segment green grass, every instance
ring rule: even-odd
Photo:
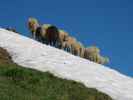
[[[10,57],[5,58],[0,57],[0,100],[112,100],[109,96],[92,88],[86,88],[83,84],[70,80],[61,79],[54,76],[48,72],[43,72],[37,71],[32,69],[24,68],[13,63],[10,59]]]

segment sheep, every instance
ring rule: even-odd
[[[74,55],[78,56],[83,57],[84,53],[84,47],[80,42],[76,42],[78,41],[73,37],[69,36],[68,35],[66,39],[63,43],[63,45],[64,51],[65,49],[68,53],[69,52]]]
[[[84,58],[86,58],[87,59],[95,62],[99,62],[99,58],[100,54],[99,55],[100,51],[97,47],[93,46],[92,47],[86,48],[85,47],[84,54]]]
[[[59,31],[55,26],[49,24],[44,24],[40,26],[37,20],[37,19],[31,17],[30,19],[29,17],[28,24],[29,30],[31,31],[32,35],[33,38],[37,40],[46,44],[54,45],[58,45],[56,46],[61,49],[64,41],[65,41],[65,39],[68,35],[68,33],[60,29]],[[52,26],[53,28],[55,27],[55,30],[52,29],[51,31]]]
[[[58,39],[59,43],[59,47],[60,49],[64,49],[63,46],[64,41],[65,42],[69,35],[68,34],[68,33],[63,30],[59,29],[59,41]]]
[[[46,29],[46,35],[45,33],[46,39],[46,44],[50,44],[52,46],[58,47],[59,33],[58,28],[55,26],[53,25],[51,26]]]
[[[82,57],[84,57],[84,52],[85,48],[83,44],[79,42],[80,48],[80,57],[84,58]]]
[[[35,40],[36,38],[36,30],[39,26],[39,24],[37,20],[37,19],[30,17],[28,20],[28,27],[32,34],[32,36]]]
[[[43,39],[42,33],[43,35],[43,30],[41,26],[39,26],[36,30],[35,34],[36,40],[41,41],[39,42],[44,42],[42,41]]]
[[[84,58],[97,63],[101,64],[105,64],[109,63],[109,58],[101,56],[100,54],[100,50],[96,47],[94,46],[92,46],[88,48],[85,48],[84,54]]]
[[[64,50],[73,54],[74,54],[74,46],[73,45],[76,41],[76,39],[72,37],[69,36],[65,39],[67,40],[63,42],[63,46]]]
[[[63,41],[65,41],[65,39],[68,35],[68,33],[64,32],[66,31],[60,30],[56,27],[50,24],[43,24],[43,25],[37,28],[36,31],[36,36],[40,42],[42,42],[46,44],[49,44],[54,46],[57,45],[55,46],[61,49],[63,44]],[[54,27],[54,31],[53,28],[52,30],[48,28],[53,27]],[[56,45],[54,42],[54,41],[56,41]],[[53,30],[54,32],[51,31]],[[49,42],[52,41],[53,41],[53,42]],[[49,29],[49,33],[48,31]],[[51,33],[51,37],[50,35]]]
[[[56,26],[48,24],[40,25],[39,25],[38,21],[34,18],[29,18],[28,23],[29,30],[31,31],[32,35],[33,38],[37,40],[46,44],[50,44],[52,46],[58,47],[59,49],[63,49],[67,51],[68,52],[69,52],[74,55],[79,56],[86,59],[93,61],[100,64],[105,64],[109,62],[109,59],[106,57],[104,57],[100,55],[100,51],[96,46],[92,46],[88,48],[86,48],[79,42],[73,37],[69,36],[69,34],[63,30],[57,28]],[[10,30],[13,31],[15,32],[15,30]],[[9,30],[11,29],[6,28]]]
[[[47,44],[49,43],[45,40],[47,40],[46,37],[46,31],[48,28],[48,27],[52,26],[49,24],[44,24],[42,25],[36,29],[36,36],[37,40],[43,43]]]
[[[76,41],[76,43],[75,41],[72,45],[74,49],[73,50],[73,54],[77,56],[81,56],[82,48],[81,44],[80,43]]]

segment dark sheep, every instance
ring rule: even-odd
[[[35,39],[37,40],[41,42],[42,42],[42,27],[40,26],[36,29],[36,33],[35,36],[36,34]]]
[[[52,46],[58,47],[58,44],[59,40],[58,42],[59,38],[59,32],[57,27],[52,25],[53,26],[48,27],[48,29],[46,31],[46,37],[47,41],[46,39],[46,44],[50,44]]]

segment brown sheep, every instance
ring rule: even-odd
[[[68,33],[63,30],[59,29],[59,37],[57,41],[58,41],[58,48],[63,49],[63,42],[66,41],[67,36],[68,38]],[[44,24],[40,27],[43,27],[41,28],[41,32],[40,36],[41,36],[43,41],[45,41],[44,43],[46,43],[46,34],[47,34],[46,31],[50,26],[53,26],[49,24]]]
[[[77,42],[75,42],[72,44],[73,48],[73,54],[77,56],[81,56],[82,48],[81,44],[80,43],[76,41]]]
[[[84,58],[82,57],[84,57],[84,52],[85,48],[82,43],[79,42],[80,46],[80,57]]]
[[[55,36],[59,34],[57,32],[59,31],[58,30],[56,27],[49,24],[44,24],[36,29],[36,36],[38,41],[39,40],[41,42],[46,44],[49,44],[54,46],[55,44],[53,44],[53,42],[50,41],[56,41],[56,40],[54,40],[55,38],[54,36]],[[54,29],[51,28],[52,26]],[[57,40],[58,38],[56,38]],[[53,40],[52,40],[53,39]]]
[[[46,31],[48,28],[48,27],[52,26],[49,24],[44,24],[36,29],[36,34],[37,40],[39,40],[41,42],[46,44],[46,39],[47,41],[46,36]]]
[[[60,49],[64,49],[63,46],[64,41],[65,42],[69,35],[68,34],[68,33],[63,30],[59,30],[59,42],[60,42],[59,47]]]
[[[98,64],[99,60],[99,55],[100,57],[99,52],[100,52],[98,48],[94,47],[89,47],[91,48],[85,48],[84,54],[84,58],[89,60],[92,61],[97,62]]]
[[[36,35],[35,33],[36,37],[35,35],[36,39],[37,40],[39,40],[37,41],[44,42],[42,41],[43,39],[43,35],[42,37],[43,31],[43,30],[41,26],[39,26],[36,30]]]
[[[65,39],[67,40],[63,42],[63,46],[64,50],[65,50],[73,54],[74,55],[78,56],[83,57],[84,53],[84,49],[83,45],[79,42],[77,42],[75,38],[69,36]]]
[[[47,34],[46,30],[53,25],[49,24],[43,24],[43,25],[38,27],[36,30],[35,36],[37,40],[40,40],[38,41],[42,42],[46,44],[50,44],[48,42],[49,40],[47,36],[49,35]],[[63,49],[63,42],[66,41],[67,36],[68,38],[68,33],[63,30],[59,29],[58,32],[59,30],[59,38],[57,38],[58,40],[57,39],[58,43],[57,46],[58,44],[58,48]],[[33,22],[34,22],[34,21],[33,20]]]
[[[64,50],[65,50],[73,54],[74,54],[74,49],[73,45],[76,41],[76,39],[72,37],[69,36],[65,39],[67,40],[63,42],[63,46]]]
[[[84,58],[88,59],[89,60],[100,64],[104,64],[109,63],[109,59],[106,57],[104,57],[100,55],[100,50],[96,47],[93,46],[89,48],[85,48],[84,54]]]
[[[56,26],[52,25],[53,26],[48,27],[46,31],[46,36],[45,34],[46,38],[46,44],[50,44],[52,46],[58,47],[59,33],[58,28]]]

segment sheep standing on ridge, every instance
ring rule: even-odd
[[[83,44],[79,42],[78,42],[80,46],[80,52],[79,56],[83,58],[84,56],[84,50],[85,48]]]
[[[100,51],[97,47],[93,46],[92,47],[86,48],[85,49],[84,54],[84,58],[89,59],[87,60],[93,61],[100,64],[104,64],[109,63],[109,59],[106,57],[104,57],[100,55]]]
[[[98,58],[100,50],[96,47],[94,46],[86,48],[85,49],[84,54],[84,58],[95,62],[100,62],[98,61],[99,59]]]
[[[48,44],[46,37],[46,31],[48,28],[48,27],[52,26],[49,24],[44,24],[42,25],[36,29],[36,36],[37,40],[45,44]]]
[[[56,26],[48,24],[43,24],[43,25],[37,28],[36,31],[36,36],[37,40],[45,44],[49,44],[56,47],[61,49],[62,45],[62,43],[67,35],[68,34],[62,31],[61,33],[59,30]]]
[[[68,33],[63,30],[60,30],[59,28],[59,40],[58,40],[60,44],[59,43],[59,48],[62,49],[64,49],[63,45],[66,41],[69,35]]]
[[[64,41],[63,46],[64,50],[71,53],[72,54],[74,54],[74,45],[76,41],[76,39],[72,37],[68,36],[70,37],[67,37],[66,41]]]
[[[55,26],[51,26],[47,28],[49,29],[46,30],[46,37],[47,41],[46,39],[46,44],[50,44],[52,46],[58,47],[58,44],[59,40],[58,42],[59,38],[59,32],[57,27]]]
[[[36,36],[38,41],[39,39],[39,41],[48,45],[49,45],[53,46],[58,47],[59,40],[58,42],[59,38],[59,32],[57,27],[53,25],[47,24],[45,24],[41,26],[36,29]]]
[[[35,40],[36,38],[36,30],[39,26],[39,24],[37,20],[38,19],[33,18],[29,18],[28,23],[28,27],[32,34],[32,36]]]
[[[42,39],[43,41],[43,36],[42,36],[44,32],[43,31],[42,27],[40,25],[36,30],[35,34],[36,32],[35,36],[37,41],[38,39],[39,42],[43,42]]]
[[[84,48],[83,46],[80,42],[76,41],[73,45],[74,49],[74,55],[81,57],[83,57],[83,54],[84,50],[83,52]]]
[[[72,54],[77,56],[84,57],[84,46],[73,37],[70,36],[69,35],[63,43],[63,47],[65,51],[66,49],[66,51],[71,53]]]

